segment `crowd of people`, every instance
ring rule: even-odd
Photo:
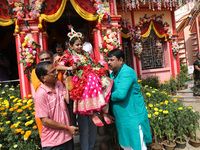
[[[137,79],[136,75],[133,69],[127,66],[124,62],[124,54],[122,50],[118,49],[114,49],[108,53],[108,63],[102,60],[98,61],[94,60],[94,55],[91,44],[85,41],[86,32],[83,29],[76,33],[71,26],[71,32],[67,34],[70,36],[64,51],[63,45],[59,43],[56,44],[56,54],[54,54],[50,51],[46,50],[41,51],[38,55],[38,58],[40,62],[32,72],[31,75],[31,81],[36,92],[34,100],[35,106],[35,118],[40,133],[42,150],[60,150],[65,149],[70,150],[74,149],[73,135],[80,133],[80,140],[81,150],[92,150],[94,149],[98,126],[104,126],[104,122],[108,124],[115,123],[117,128],[119,143],[124,150],[147,150],[146,144],[152,141],[147,112]],[[109,110],[113,112],[113,116],[109,114]],[[106,66],[108,64],[109,70],[105,70]]]

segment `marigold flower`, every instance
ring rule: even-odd
[[[156,104],[157,107],[159,104]]]
[[[17,111],[18,113],[22,113],[24,111],[22,109],[18,109]]]
[[[155,91],[152,91],[152,93],[155,93]]]
[[[23,134],[26,132],[22,131],[19,133]]]
[[[167,79],[165,79],[164,82],[167,82]]]
[[[9,111],[12,112],[14,111],[14,108],[10,108]]]
[[[148,118],[151,118],[151,114],[148,114]]]
[[[181,96],[176,97],[179,98],[181,98]]]
[[[163,110],[163,114],[168,114],[168,111],[166,109],[164,112]]]
[[[181,107],[179,107],[178,110],[183,110],[183,108]]]
[[[34,101],[31,99],[29,99],[27,103],[28,104],[32,103]]]
[[[26,132],[24,136],[24,140],[27,140],[31,134],[31,131],[29,130],[27,131]]]
[[[152,108],[154,106],[151,104],[149,104],[149,107]]]
[[[165,104],[167,105],[169,101],[165,100]]]
[[[167,93],[163,93],[166,95],[167,95]]]
[[[26,119],[29,119],[30,117],[31,116],[27,116]]]
[[[18,106],[22,106],[22,103],[17,103]]]
[[[159,114],[159,112],[155,112],[153,115],[157,117]]]
[[[157,108],[154,108],[154,109],[156,112],[160,109]]]
[[[152,87],[149,88],[152,89]]]
[[[171,97],[171,95],[168,95],[168,97]]]
[[[37,129],[37,126],[33,126],[33,129]]]
[[[12,122],[10,121],[6,121],[6,124],[10,124]]]
[[[160,93],[165,93],[163,91]]]
[[[32,96],[33,95],[29,94],[28,97],[31,98]]]
[[[28,116],[28,114],[25,114],[25,116]]]
[[[160,109],[159,112],[162,112],[164,110]]]
[[[30,108],[29,106],[29,110],[32,110],[31,106]]]
[[[35,116],[35,112],[31,112],[33,113],[31,114]]]
[[[2,106],[1,110],[5,110],[4,106],[3,108]]]
[[[188,109],[192,109],[194,107],[189,106]]]
[[[15,106],[14,109],[14,110],[18,109],[19,106]]]
[[[1,115],[2,117],[7,115],[7,113],[1,113]]]
[[[27,100],[23,100],[23,103],[27,103]]]
[[[1,133],[3,131],[4,131],[5,128],[0,128]]]
[[[151,94],[147,92],[146,94],[149,98],[151,95]]]
[[[148,87],[148,85],[145,85],[145,87]]]
[[[6,108],[9,108],[11,106],[7,105]]]
[[[14,128],[15,126],[16,125],[11,125],[10,128]]]
[[[19,99],[17,98],[16,98],[12,101],[15,102]]]
[[[15,129],[14,133],[17,134],[21,132],[22,131],[21,127],[20,129]]]
[[[173,102],[176,103],[177,101],[177,99],[173,99]]]
[[[14,99],[16,97],[14,96],[10,96],[10,99]]]

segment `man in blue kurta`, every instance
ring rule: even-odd
[[[150,143],[152,140],[149,122],[147,112],[143,98],[140,89],[135,71],[124,63],[124,54],[122,50],[118,49],[114,49],[108,53],[108,63],[109,69],[113,71],[111,74],[111,78],[115,80],[112,88],[111,101],[111,106],[115,119],[118,135],[119,143],[123,149],[127,150],[143,150],[147,149],[146,147],[146,143]]]

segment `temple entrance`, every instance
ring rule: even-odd
[[[91,44],[93,43],[93,39],[91,34],[92,32],[92,30],[95,24],[95,22],[90,22],[86,20],[83,19],[75,10],[71,4],[68,0],[65,9],[65,10],[62,15],[56,22],[52,23],[47,23],[48,42],[48,48],[55,53],[55,45],[57,42],[62,44],[65,45],[65,43],[68,39],[67,34],[70,30],[69,30],[67,25],[71,25],[73,26],[75,31],[76,31],[79,29],[83,29],[87,32],[86,41],[90,42]]]
[[[0,83],[4,82],[2,81],[14,80],[19,79],[18,74],[18,67],[16,51],[15,37],[13,36],[14,26],[15,25],[12,25],[8,26],[4,26],[6,27],[0,26],[0,62]],[[14,82],[10,81],[11,84],[18,84],[18,80],[17,82]],[[9,83],[8,81],[7,83]]]

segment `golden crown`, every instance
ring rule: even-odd
[[[83,35],[79,32],[75,32],[72,25],[68,25],[68,28],[71,29],[71,30],[72,31],[67,34],[69,38],[70,41],[73,37],[76,37],[81,38],[82,36]]]

